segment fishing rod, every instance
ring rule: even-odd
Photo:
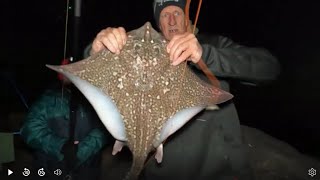
[[[190,22],[190,13],[189,15],[191,0],[187,0],[186,6],[185,9],[185,22],[187,26],[189,31],[191,31],[194,35],[196,32],[196,27],[198,19],[199,16],[202,3],[202,0],[199,0],[198,5],[198,6],[194,22],[193,28],[191,30],[191,25],[193,24],[189,24]],[[198,61],[198,63],[197,64],[209,80],[212,85],[216,87],[220,88],[220,83],[218,79],[215,76],[210,70],[204,62],[202,58]]]
[[[71,0],[67,0],[66,11],[65,24],[64,49],[63,56],[63,60],[68,60],[71,62],[77,61],[81,59],[82,58],[81,53],[80,47],[81,27],[81,18],[82,0],[75,0],[72,2],[69,1]],[[68,39],[71,43],[71,48],[68,53]],[[69,37],[69,31],[72,31],[72,37]],[[73,15],[71,19],[71,24],[69,20],[71,15],[72,15]],[[73,11],[73,14],[68,13],[70,12],[68,11]],[[69,54],[69,58],[67,58],[67,54]],[[72,28],[71,29],[71,30],[68,29]]]

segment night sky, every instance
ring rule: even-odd
[[[279,0],[228,0],[224,1],[204,0],[198,23],[199,33],[224,35],[243,45],[266,48],[279,59],[282,67],[282,72],[278,80],[271,84],[259,87],[254,87],[240,84],[236,82],[232,84],[235,103],[238,108],[241,123],[260,129],[279,139],[283,140],[296,147],[299,151],[320,157],[320,104],[319,66],[320,62],[320,19],[319,2]],[[14,87],[17,87],[29,106],[42,91],[51,83],[56,80],[56,74],[45,67],[45,64],[59,64],[63,58],[65,28],[66,0],[42,1],[38,0],[30,1],[22,1],[2,0],[0,4],[1,31],[1,64],[0,68],[1,76],[1,118],[12,112],[24,112],[26,109]],[[94,39],[95,35],[102,29],[111,26],[122,26],[129,30],[140,27],[147,21],[154,23],[152,15],[152,1],[124,0],[120,1],[100,0],[83,0],[80,27],[80,39],[77,45],[81,50]],[[69,20],[68,56],[72,56],[72,37],[74,33],[71,8]],[[197,1],[192,1],[191,15],[193,19],[196,9]]]

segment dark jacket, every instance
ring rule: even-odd
[[[274,81],[278,77],[280,73],[280,65],[277,59],[267,50],[263,48],[248,47],[238,44],[234,42],[230,39],[222,36],[206,36],[199,39],[203,49],[203,53],[202,58],[205,62],[209,69],[218,77],[225,80],[229,80],[232,79],[247,83],[254,85],[258,85],[261,83],[266,83]]]
[[[45,91],[36,102],[32,106],[24,122],[21,133],[26,143],[36,150],[44,153],[60,161],[64,159],[64,157],[61,151],[62,147],[69,138],[69,132],[70,100],[71,94],[69,88],[53,88]],[[77,155],[80,165],[82,163],[102,149],[102,148],[107,142],[108,132],[103,128],[99,119],[94,110],[84,97],[80,93],[78,96],[79,101],[76,110],[76,116],[77,122],[76,122],[74,138],[79,141]]]

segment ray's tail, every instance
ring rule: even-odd
[[[133,156],[133,160],[132,165],[130,170],[124,179],[125,180],[138,180],[139,178],[139,176],[144,167],[144,164],[147,158],[147,156]]]

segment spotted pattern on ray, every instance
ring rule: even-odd
[[[81,61],[68,65],[61,66],[62,71],[70,72],[100,89],[111,98],[117,107],[125,124],[128,148],[132,151],[134,159],[134,164],[138,167],[135,173],[139,173],[149,152],[159,145],[160,135],[161,130],[166,121],[178,112],[189,107],[210,105],[217,104],[230,99],[229,94],[202,81],[183,63],[177,66],[170,65],[169,56],[166,51],[166,46],[167,42],[152,28],[150,23],[146,23],[143,27],[129,32],[127,42],[119,55],[114,54],[107,50],[102,51]]]

